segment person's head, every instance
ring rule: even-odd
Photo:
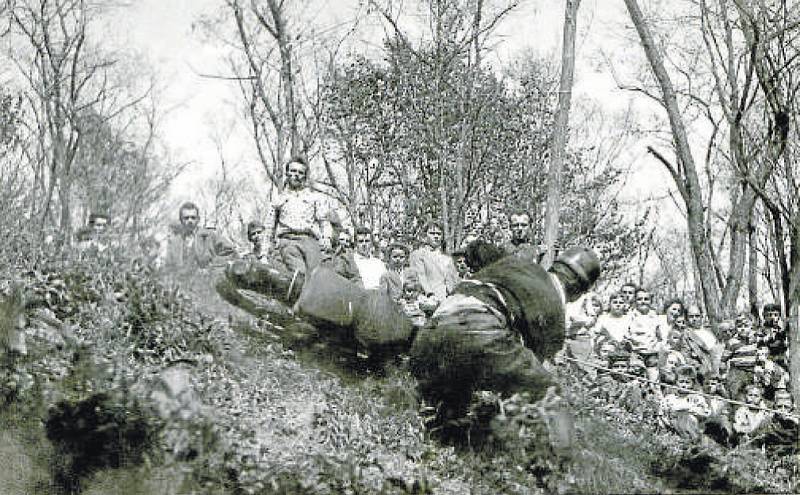
[[[678,390],[678,394],[682,395],[690,393],[691,390],[695,390],[697,379],[697,373],[694,367],[690,365],[682,365],[675,369],[676,379],[676,386],[682,389],[688,389],[686,390]]]
[[[627,282],[620,287],[620,292],[624,295],[626,299],[626,303],[629,307],[633,307],[636,293],[638,286],[631,282]]]
[[[756,360],[761,363],[764,363],[768,361],[769,357],[769,348],[765,346],[761,346],[756,349]]]
[[[571,302],[577,300],[583,293],[587,292],[600,276],[601,270],[600,260],[594,251],[586,247],[576,246],[568,249],[559,254],[550,269],[563,283],[567,301]]]
[[[724,388],[720,377],[717,373],[713,373],[708,375],[705,379],[704,383],[705,391],[710,394],[720,393]]]
[[[415,280],[406,280],[403,285],[403,298],[407,300],[414,300],[421,294],[422,288],[420,284]]]
[[[721,339],[728,339],[734,336],[736,332],[735,320],[731,319],[723,319],[718,325],[717,329]]]
[[[685,309],[682,300],[677,298],[673,298],[666,303],[664,307],[664,313],[667,317],[667,321],[671,323],[674,319],[676,317],[681,314],[685,314]]]
[[[470,268],[466,260],[466,248],[461,248],[453,251],[452,255],[455,266],[460,277],[464,277],[470,273]]]
[[[306,184],[308,173],[308,165],[305,159],[301,157],[293,157],[286,163],[285,167],[286,185],[292,190],[302,189]]]
[[[612,294],[609,300],[609,311],[612,316],[617,317],[621,317],[626,313],[628,309],[628,305],[626,296],[621,292],[617,292]]]
[[[652,297],[649,291],[643,288],[641,288],[636,291],[635,298],[635,302],[636,308],[639,312],[643,314],[647,314],[651,311],[652,305]]]
[[[250,243],[255,247],[260,247],[262,243],[262,238],[264,230],[264,225],[257,221],[250,221],[247,225],[247,238]]]
[[[355,242],[356,252],[362,256],[369,257],[372,255],[373,245],[373,240],[371,230],[365,227],[358,227],[355,231]]]
[[[337,247],[344,249],[348,249],[352,248],[352,237],[350,231],[347,229],[341,229],[338,233],[336,238],[337,242]]]
[[[784,389],[777,389],[774,394],[774,408],[780,412],[785,413],[791,413],[793,409],[793,404],[792,397],[788,390]]]
[[[752,317],[749,313],[745,312],[741,312],[736,316],[735,326],[737,335],[741,338],[747,339],[751,336],[753,328],[753,324]]]
[[[781,321],[782,321],[781,312],[780,306],[774,303],[765,304],[762,310],[762,317],[764,322],[764,326],[771,328],[782,328]]]
[[[184,202],[179,209],[179,220],[182,226],[183,226],[190,231],[194,231],[199,224],[200,218],[199,209],[196,204],[189,202]]]
[[[109,223],[109,219],[108,215],[101,213],[93,213],[89,215],[88,224],[94,236],[100,236],[104,234],[107,230]]]
[[[505,256],[507,254],[502,248],[484,240],[476,240],[467,245],[465,252],[465,262],[472,273],[476,273],[486,266],[491,264]]]
[[[748,384],[744,390],[745,394],[745,403],[752,405],[760,405],[762,401],[763,395],[763,390],[761,386],[756,384]]]
[[[692,304],[687,307],[687,326],[692,329],[698,329],[702,328],[703,318],[703,314],[701,310],[697,304]]]
[[[511,236],[512,241],[526,241],[530,239],[531,217],[528,212],[521,210],[516,210],[511,213],[509,217]]]
[[[668,333],[667,338],[667,343],[671,349],[676,350],[680,350],[683,346],[683,335],[680,331],[673,329]]]
[[[599,295],[595,293],[592,293],[585,299],[583,304],[584,312],[589,316],[596,317],[603,313],[604,309],[602,301]]]
[[[598,357],[601,361],[608,361],[611,354],[617,351],[617,346],[613,342],[609,341],[602,341],[597,347],[596,353]]]
[[[399,270],[406,266],[409,254],[409,249],[406,245],[398,243],[392,243],[387,250],[387,264],[389,269]]]
[[[681,313],[674,318],[671,323],[672,328],[682,332],[686,329],[687,323],[685,315]]]
[[[443,245],[443,229],[441,223],[435,220],[431,220],[425,225],[424,229],[425,243],[434,249],[442,249]]]

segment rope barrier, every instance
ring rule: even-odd
[[[748,408],[761,410],[788,417],[796,420],[800,420],[800,416],[790,413],[762,406],[756,406],[745,402],[727,398],[717,395],[711,394],[693,389],[689,389],[682,387],[653,380],[629,373],[611,369],[605,366],[570,357],[564,356],[561,359],[588,366],[615,374],[631,378],[637,381],[652,385],[656,385],[661,387],[674,389],[680,391],[687,392],[722,401],[732,404],[749,407]]]

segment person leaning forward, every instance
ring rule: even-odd
[[[599,276],[601,269],[598,256],[586,247],[573,247],[562,253],[547,272],[533,261],[507,256],[479,271],[473,279],[461,282],[433,313],[430,323],[418,333],[412,345],[410,367],[418,381],[419,391],[428,404],[437,408],[439,421],[445,422],[465,416],[474,391],[491,390],[507,396],[519,392],[527,392],[533,401],[540,400],[555,382],[542,363],[561,349],[565,336],[565,304],[575,300],[589,289]]]
[[[267,250],[273,242],[279,259],[290,272],[306,275],[321,262],[321,249],[330,250],[331,231],[327,208],[323,196],[308,186],[308,165],[303,158],[293,158],[286,164],[286,188],[272,203],[266,219],[264,235]]]

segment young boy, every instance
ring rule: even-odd
[[[738,435],[739,442],[746,442],[753,438],[758,431],[769,423],[772,415],[769,412],[762,409],[765,405],[763,398],[763,390],[761,386],[756,384],[751,384],[745,387],[745,401],[747,405],[738,406],[734,414],[734,418],[733,429]]]
[[[420,328],[424,326],[427,320],[427,315],[420,305],[425,299],[421,292],[421,287],[414,279],[403,282],[403,294],[399,301],[398,301],[407,317],[411,320],[414,326]]]
[[[693,366],[685,365],[679,367],[675,370],[676,376],[676,387],[667,387],[667,391],[660,403],[660,418],[663,425],[671,429],[684,438],[692,440],[699,440],[704,430],[704,424],[710,413],[710,408],[706,399],[695,391],[697,387],[697,372]]]

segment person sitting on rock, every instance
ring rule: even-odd
[[[411,252],[409,259],[409,267],[422,287],[425,295],[433,295],[440,303],[454,289],[459,279],[452,257],[446,254],[443,249],[443,232],[441,224],[436,221],[430,221],[425,227],[425,244]]]
[[[403,295],[398,301],[407,317],[411,320],[413,325],[418,328],[422,327],[426,324],[428,315],[422,308],[427,304],[426,297],[422,294],[420,285],[415,280],[411,279],[404,282],[403,289]]]
[[[323,196],[308,185],[308,164],[303,158],[294,157],[285,165],[286,189],[277,196],[269,208],[265,225],[265,250],[270,253],[273,243],[276,253],[275,259],[280,261],[290,273],[296,274],[300,278],[305,278],[322,260],[322,250],[330,250],[332,234],[329,209]]]
[[[415,276],[408,268],[407,263],[410,249],[404,244],[395,242],[387,247],[387,271],[382,277],[380,284],[381,288],[395,301],[399,301],[405,297],[404,291],[407,281],[417,286]]]
[[[219,258],[229,258],[236,254],[232,245],[224,240],[210,227],[200,227],[200,211],[197,205],[191,202],[186,202],[179,207],[179,224],[171,226],[165,256],[164,267],[173,270],[178,269],[187,271],[199,268],[203,269],[209,267]]]
[[[386,275],[387,269],[383,261],[379,258],[373,255],[374,243],[371,231],[365,227],[360,227],[356,229],[355,238],[356,249],[353,255],[353,259],[358,269],[362,287],[367,290],[374,290],[380,287],[382,278]]]

